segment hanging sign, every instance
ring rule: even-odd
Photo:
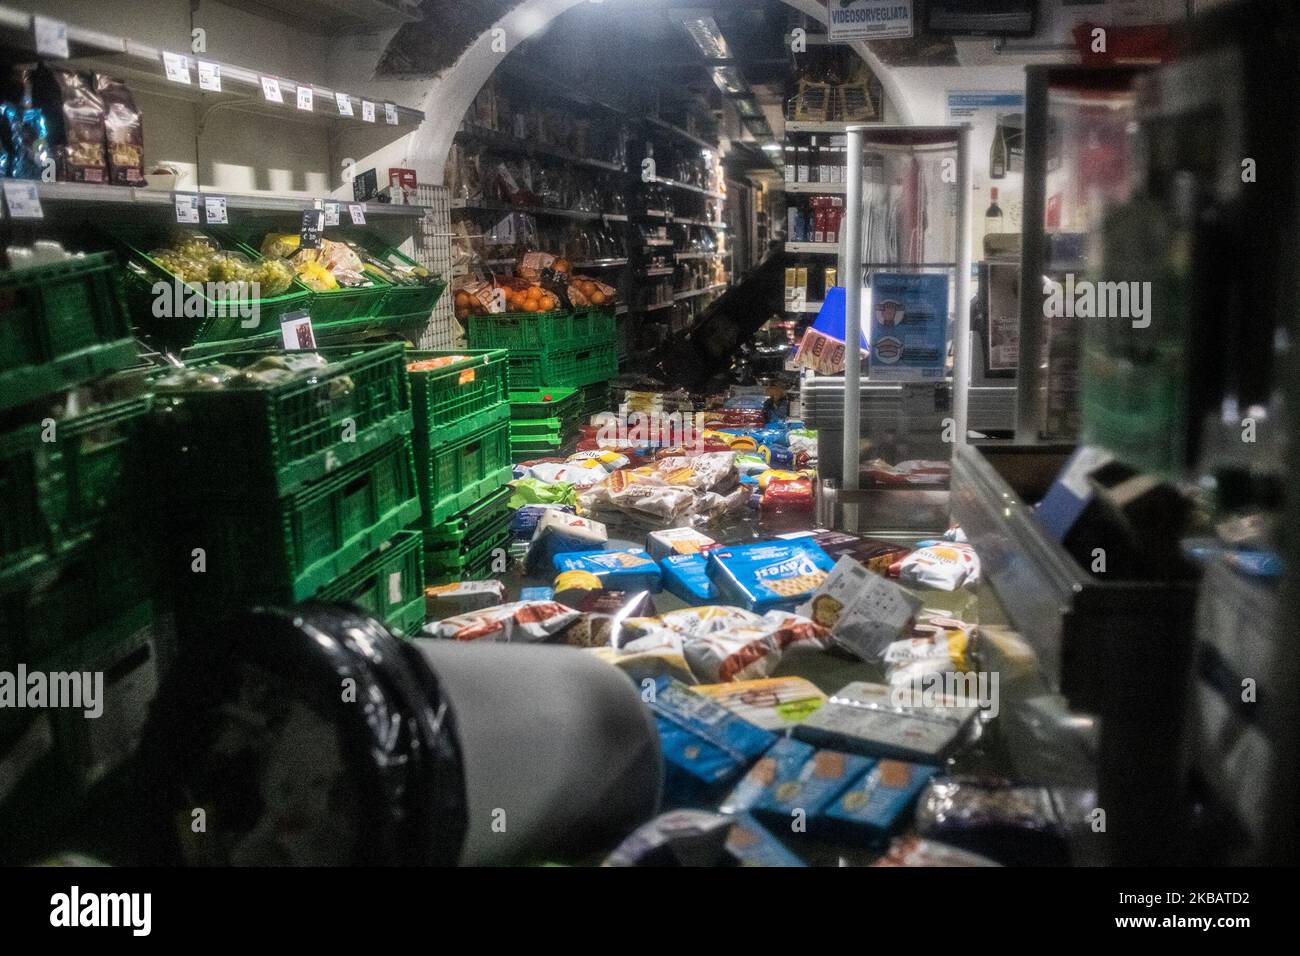
[[[908,274],[875,272],[871,279],[870,318],[870,379],[875,380],[942,380],[946,373],[948,309],[948,276],[939,274]]]
[[[852,40],[907,38],[913,37],[913,0],[827,0],[828,15],[827,31],[829,42],[844,42]]]

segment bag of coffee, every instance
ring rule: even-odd
[[[88,74],[40,65],[29,75],[32,104],[42,110],[48,123],[49,141],[56,163],[57,178],[64,181],[98,183],[107,182],[107,166],[104,147],[104,105],[94,88],[93,78]]]
[[[121,80],[102,74],[96,74],[96,91],[103,102],[106,154],[110,181],[116,185],[142,186],[144,182],[143,167],[143,136],[141,115],[129,90]]]

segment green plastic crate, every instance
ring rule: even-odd
[[[352,568],[421,515],[408,437],[400,437],[325,478],[301,486],[282,498],[266,491],[252,492],[242,499],[213,500],[169,517],[169,539],[174,550],[169,563],[178,594],[184,603],[215,607],[236,603],[302,601]],[[193,571],[194,549],[204,549],[206,571]]]
[[[493,529],[503,520],[508,523],[514,512],[508,504],[513,490],[507,485],[493,491],[470,507],[454,515],[425,533],[425,548],[432,550],[447,548],[462,549],[469,543],[481,539],[484,533]]]
[[[512,388],[520,390],[560,387],[576,388],[612,378],[619,373],[615,345],[603,344],[552,350],[511,350],[510,355],[510,380]]]
[[[467,338],[473,347],[537,350],[565,350],[593,345],[614,343],[616,338],[615,320],[613,314],[600,310],[581,309],[570,311],[560,310],[543,313],[505,313],[469,316]]]
[[[416,437],[431,447],[458,440],[508,416],[508,353],[504,350],[443,351],[409,350],[405,353],[411,387]],[[419,360],[464,356],[462,360],[432,371],[410,372],[408,367]]]
[[[0,500],[4,503],[5,515],[0,524],[0,593],[26,584],[30,576],[48,563],[56,554],[58,522],[61,517],[59,504],[63,497],[64,474],[53,444],[42,441],[42,427],[38,424],[23,427],[0,436]]]
[[[157,391],[153,421],[158,471],[167,475],[172,492],[184,496],[241,497],[253,489],[272,489],[280,495],[306,482],[315,481],[411,431],[413,422],[403,346],[392,344],[368,348],[341,346],[314,350],[330,363],[326,370],[277,385]],[[252,351],[212,356],[189,363],[193,368],[216,363],[242,368],[278,351]]]
[[[425,329],[439,299],[446,287],[446,282],[439,277],[425,285],[406,285],[390,283],[374,315],[376,322],[385,327],[395,329]],[[387,263],[414,266],[420,265],[396,248],[388,244],[378,237],[368,233],[347,236],[374,258]]]
[[[234,304],[199,295],[202,315],[157,316],[155,286],[160,282],[173,291],[179,280],[148,255],[149,250],[164,245],[168,237],[166,232],[155,227],[134,227],[115,225],[109,233],[127,261],[124,272],[128,306],[133,321],[157,346],[177,350],[200,343],[255,338],[266,340],[280,336],[280,321],[286,313],[308,309],[310,291],[295,279],[287,291],[278,296],[250,300],[247,304],[252,315],[245,318]],[[215,232],[203,232],[224,250],[248,252]]]
[[[463,580],[481,580],[496,576],[493,570],[494,558],[498,552],[508,552],[511,536],[508,526],[483,541],[470,553],[449,551],[439,552],[425,552],[426,579],[428,584],[434,585]]]
[[[112,253],[99,253],[59,263],[0,272],[0,406],[0,410],[12,408],[133,364],[137,357],[119,265]]]
[[[527,390],[511,390],[510,395],[510,417],[515,421],[540,419],[545,420],[576,421],[581,412],[582,396],[578,389],[558,387]]]
[[[410,637],[417,634],[424,623],[425,613],[423,558],[423,535],[417,531],[404,531],[397,534],[355,568],[321,590],[316,599],[329,602],[355,604],[383,622],[391,630]]]
[[[453,442],[443,443],[432,449],[416,440],[416,457],[421,501],[424,507],[423,526],[427,531],[456,513],[469,507],[512,478],[508,421],[503,421]]]
[[[583,386],[581,390],[581,399],[582,407],[581,416],[582,420],[589,420],[591,416],[602,412],[615,410],[612,389],[607,380]]]

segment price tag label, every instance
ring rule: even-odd
[[[324,227],[330,227],[338,226],[340,221],[340,202],[335,202],[327,201],[323,204],[324,222]]]
[[[350,95],[342,92],[336,92],[335,97],[337,109],[340,116],[350,117],[354,116],[354,113]]]
[[[311,249],[320,248],[321,242],[321,233],[324,226],[324,212],[320,209],[309,209],[303,211],[301,216],[300,237],[300,249]]]
[[[353,225],[366,225],[365,210],[365,204],[349,204],[349,214]]]
[[[222,84],[219,64],[207,62],[199,60],[197,64],[198,72],[198,84],[201,90],[212,92],[222,92]]]
[[[297,108],[303,111],[312,112],[314,108],[314,92],[311,86],[303,84],[299,84],[297,88]]]
[[[388,125],[398,125],[398,116],[397,107],[391,103],[384,103],[384,110],[385,120]]]
[[[163,59],[166,77],[169,81],[187,85],[191,83],[188,60],[187,56],[168,52],[163,52]]]
[[[284,103],[280,86],[276,78],[263,76],[261,79],[261,84],[264,96],[267,101],[279,104]]]
[[[183,224],[200,224],[200,196],[196,194],[174,193],[174,201],[176,222]]]
[[[204,196],[205,221],[209,224],[228,224],[227,198],[223,196]]]
[[[316,344],[310,316],[306,311],[293,311],[285,314],[281,320],[282,343],[286,350],[308,350],[316,348]]]
[[[3,193],[10,217],[14,219],[43,219],[43,214],[37,185],[34,181],[5,179],[3,183]]]
[[[372,123],[376,121],[375,110],[375,105],[373,102],[362,100],[362,117],[363,121]]]
[[[39,56],[64,59],[70,57],[67,37],[67,27],[65,23],[51,18],[35,15],[33,19],[33,29],[36,51]]]

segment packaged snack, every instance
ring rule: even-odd
[[[884,487],[929,487],[940,488],[947,485],[950,472],[950,463],[946,461],[907,461],[892,465],[878,459],[864,464],[862,478],[869,486]]]
[[[739,866],[754,867],[804,867],[804,863],[788,849],[771,833],[764,828],[748,812],[736,815],[726,842],[726,850]]]
[[[782,731],[802,721],[826,701],[826,695],[810,681],[800,677],[784,677],[699,685],[692,690],[704,694],[753,724],[769,730]]]
[[[845,532],[826,530],[821,530],[813,533],[812,538],[815,543],[830,555],[837,558],[849,555],[873,572],[886,575],[891,565],[907,555],[912,549],[907,546],[891,542],[862,537]]]
[[[910,835],[894,839],[884,856],[869,865],[875,867],[995,867],[1001,865],[988,858],[939,842]]]
[[[793,468],[795,464],[795,457],[789,448],[781,445],[768,445],[764,444],[758,446],[757,453],[772,469],[786,469]]]
[[[792,731],[796,736],[813,744],[870,755],[935,764],[939,764],[955,746],[978,712],[978,704],[939,696],[931,706],[921,702],[896,703],[890,686],[865,682],[853,682],[840,689]]]
[[[531,478],[550,484],[560,482],[569,484],[578,489],[582,489],[605,480],[608,473],[597,463],[592,463],[595,467],[583,467],[579,464],[565,463],[541,462],[528,468],[524,477]]]
[[[564,643],[585,647],[618,645],[623,621],[630,617],[654,616],[656,610],[650,594],[644,591],[634,593],[602,589],[557,591],[556,601],[581,612],[582,617],[567,628],[563,635]]]
[[[604,587],[622,591],[661,591],[661,575],[658,565],[641,548],[619,551],[577,551],[555,554],[552,559],[552,565],[557,572],[576,571],[586,571],[597,576]]]
[[[886,648],[883,656],[886,666],[887,681],[892,685],[911,684],[926,674],[950,671],[965,671],[970,669],[969,657],[970,645],[975,629],[973,625],[929,611],[922,611],[912,629],[910,637],[892,643]]]
[[[487,640],[505,642],[534,642],[545,641],[579,618],[579,612],[555,602],[522,601],[498,605],[454,616],[425,626],[425,636],[458,640]]]
[[[788,470],[770,467],[758,475],[758,482],[760,489],[765,490],[771,482],[776,481],[788,482],[811,477],[810,475]]]
[[[552,559],[557,553],[590,550],[604,544],[608,539],[606,528],[602,523],[575,515],[550,510],[541,516],[528,547],[525,562],[528,573],[535,574],[545,567],[554,567]]]
[[[825,581],[835,562],[815,544],[802,538],[791,541],[771,541],[711,550],[708,554],[708,573],[720,593],[749,610],[763,611],[777,607],[792,607],[805,600]]]
[[[937,772],[937,768],[888,759],[883,759],[836,799],[826,812],[827,823],[839,833],[869,842],[883,841],[902,824],[924,787]]]
[[[565,505],[571,513],[577,502],[577,491],[572,484],[565,482],[548,483],[534,478],[523,477],[510,482],[513,492],[507,503],[510,508],[519,508],[528,504],[548,504]]]
[[[683,809],[662,814],[635,830],[606,858],[602,865],[613,867],[646,866],[715,866],[724,862],[727,855],[726,845],[733,821],[727,817],[706,811]]]
[[[793,480],[774,480],[768,483],[761,497],[760,507],[763,511],[780,512],[814,511],[816,502],[815,493],[812,481],[804,477]]]
[[[769,611],[757,624],[690,638],[683,644],[683,653],[694,674],[702,681],[723,682],[761,678],[771,674],[787,649],[797,644],[821,650],[827,646],[827,630],[810,621],[784,611]]]
[[[742,476],[757,476],[764,472],[768,472],[772,469],[766,460],[756,454],[741,453],[736,455],[735,462],[738,473]]]
[[[777,775],[753,803],[751,810],[759,819],[770,820],[777,825],[789,827],[796,812],[801,812],[805,822],[819,819],[838,796],[872,768],[875,762],[872,758],[830,750],[816,750],[802,765]]]
[[[656,680],[649,706],[655,716],[666,766],[665,798],[670,804],[699,805],[700,800],[711,803],[740,776],[776,741],[776,736],[741,719],[707,698],[692,693],[688,686],[668,678]]]
[[[549,509],[553,509],[573,515],[575,511],[573,505],[542,504],[529,504],[517,508],[510,522],[510,531],[515,538],[531,538],[542,515]]]
[[[554,600],[555,592],[553,588],[542,586],[525,587],[520,589],[520,601],[550,601]]]
[[[652,558],[659,561],[670,555],[687,555],[696,554],[708,548],[716,546],[717,542],[692,528],[671,528],[652,532],[647,536],[646,549]]]
[[[674,642],[679,648],[686,640],[746,628],[754,629],[762,627],[763,621],[762,616],[738,608],[727,606],[705,606],[673,610],[651,618],[639,618],[626,620],[624,630],[625,640],[623,646],[627,647],[645,639]]]
[[[600,578],[590,572],[582,570],[569,570],[558,575],[553,583],[555,591],[568,592],[586,590],[599,590],[602,586]]]
[[[599,449],[579,451],[569,456],[567,462],[592,462],[603,467],[607,473],[615,471],[630,465],[630,461],[628,457],[610,450]]]
[[[57,165],[56,174],[59,181],[94,183],[107,183],[108,173],[105,149],[104,102],[96,91],[92,74],[40,65],[28,74],[31,103],[43,112],[47,124],[49,145]]]
[[[698,554],[668,555],[660,561],[660,565],[663,588],[690,605],[699,605],[708,604],[716,600],[716,593],[711,580],[707,573],[707,559],[702,555]]]
[[[438,620],[470,611],[501,604],[505,597],[505,587],[500,581],[489,580],[485,581],[464,581],[443,585],[427,586],[425,590],[426,610],[427,617],[432,620]]]
[[[1050,791],[1044,787],[1012,785],[1004,781],[963,778],[940,778],[931,781],[919,801],[916,813],[916,829],[920,835],[987,856],[1005,865],[1065,865],[1069,856],[1062,825]]]
[[[878,661],[890,643],[909,631],[922,602],[891,581],[871,572],[851,557],[841,557],[807,603],[798,608],[801,614],[829,629],[836,642],[868,662]]]
[[[652,683],[662,677],[675,680],[685,685],[693,685],[695,680],[682,656],[680,648],[664,644],[659,644],[640,650],[632,650],[603,645],[586,648],[586,653],[591,653],[624,672],[637,686],[646,687],[646,680]]]
[[[96,74],[96,90],[103,103],[106,156],[110,182],[117,185],[144,186],[143,155],[143,139],[141,115],[130,92],[122,81],[103,74]]]
[[[812,758],[816,748],[808,744],[786,736],[777,740],[740,780],[719,806],[719,812],[731,814],[749,811],[754,805],[777,781],[794,778],[802,767]]]
[[[920,547],[890,567],[890,573],[904,583],[916,586],[952,591],[963,586],[973,587],[980,578],[980,561],[975,551],[970,545],[953,542],[922,542]]]

